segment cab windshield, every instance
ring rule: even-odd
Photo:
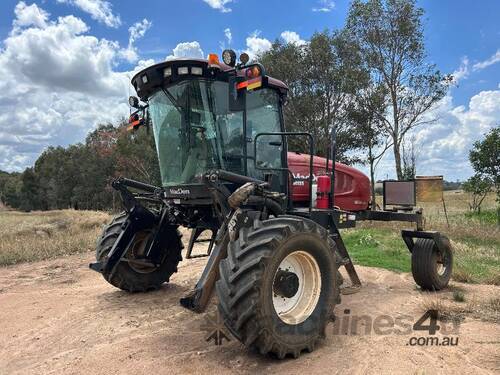
[[[277,94],[274,90],[266,89],[245,93],[245,111],[229,111],[228,82],[201,80],[189,80],[158,91],[151,96],[149,102],[149,109],[153,125],[155,141],[158,154],[163,187],[196,182],[202,174],[211,169],[221,169],[262,179],[261,171],[254,169],[253,154],[254,150],[253,139],[258,132],[280,132],[280,120]],[[267,137],[266,145],[275,145],[265,149],[262,157],[260,148],[258,159],[266,160],[266,167],[281,167],[281,149]],[[246,111],[246,134],[243,134],[243,119]]]

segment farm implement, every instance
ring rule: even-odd
[[[130,117],[130,130],[144,126],[152,127],[157,149],[163,186],[155,186],[125,178],[116,179],[112,185],[121,195],[125,212],[117,217],[105,228],[97,246],[97,261],[89,267],[101,273],[111,285],[130,292],[142,292],[157,289],[176,272],[183,248],[179,225],[192,229],[185,258],[208,256],[207,264],[192,291],[180,300],[181,306],[196,312],[204,312],[215,290],[220,314],[227,329],[247,347],[282,358],[288,355],[297,357],[304,351],[311,351],[322,337],[342,294],[356,292],[361,283],[341,235],[341,229],[355,227],[357,220],[400,221],[414,225],[414,229],[402,230],[402,237],[410,252],[414,280],[424,290],[439,290],[447,286],[451,274],[452,256],[450,242],[441,233],[424,230],[422,210],[416,210],[414,184],[390,180],[384,184],[384,206],[382,210],[371,210],[369,206],[369,181],[361,172],[336,162],[336,140],[333,128],[328,158],[315,157],[315,139],[308,132],[286,132],[282,111],[288,89],[284,83],[267,75],[262,64],[248,64],[248,56],[243,54],[237,63],[234,51],[225,50],[221,61],[212,53],[207,60],[187,59],[169,60],[144,69],[132,78],[138,97],[129,98],[130,105],[137,109]],[[291,137],[308,146],[308,153],[289,152],[288,145]],[[194,243],[208,241],[207,254],[193,254]],[[351,282],[344,285],[339,270],[344,266]],[[200,235],[205,232],[211,233],[208,238]]]

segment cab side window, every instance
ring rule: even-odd
[[[260,136],[257,140],[257,160],[255,160],[254,149],[255,136],[260,133],[281,131],[278,94],[274,90],[268,89],[247,92],[246,99],[247,116],[246,129],[246,134],[248,162],[248,175],[262,180],[264,172],[255,168],[255,163],[257,163],[257,167],[266,168],[282,168],[282,163],[281,156],[283,146],[281,136]]]

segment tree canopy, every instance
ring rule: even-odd
[[[286,130],[308,132],[314,135],[317,155],[324,156],[328,155],[333,127],[337,130],[337,158],[345,163],[364,162],[370,165],[371,178],[374,183],[376,165],[388,148],[393,148],[398,180],[415,173],[415,156],[413,145],[410,154],[404,152],[409,132],[417,126],[435,121],[427,114],[446,93],[452,77],[441,73],[433,64],[427,64],[422,21],[423,10],[416,6],[416,0],[352,0],[345,26],[336,31],[326,30],[314,33],[306,43],[290,43],[277,39],[269,50],[256,57],[267,69],[267,74],[284,81],[290,88],[284,111]],[[100,209],[114,207],[114,194],[108,182],[120,174],[159,186],[160,176],[153,137],[145,128],[133,134],[127,134],[123,121],[117,125],[103,124],[88,134],[84,142],[66,147],[48,147],[33,165],[22,173],[0,173],[0,199],[12,207],[27,210],[36,209],[45,210],[71,207],[87,209]],[[476,145],[477,151],[471,152],[471,161],[484,175],[498,183],[498,145],[498,129],[483,143]],[[290,138],[289,150],[307,152],[307,144],[301,139]]]
[[[331,32],[327,30],[313,34],[307,45],[298,45],[277,40],[269,51],[262,54],[258,59],[266,68],[268,74],[285,82],[290,89],[284,113],[287,131],[308,131],[314,136],[316,144],[316,154],[326,156],[331,137],[331,129],[335,124],[337,128],[337,148],[339,159],[346,161],[360,161],[348,152],[364,147],[362,134],[355,130],[355,125],[347,120],[350,102],[357,91],[361,90],[368,82],[368,73],[364,68],[361,61],[362,57],[355,45],[349,43],[342,31]],[[307,149],[303,141],[291,141],[291,148],[305,153]]]
[[[119,204],[109,183],[113,178],[123,175],[156,185],[160,184],[159,170],[153,138],[146,129],[141,129],[133,134],[127,133],[125,123],[121,122],[116,126],[109,124],[100,125],[88,135],[84,143],[62,147],[48,147],[37,159],[34,166],[26,169],[23,173],[8,173],[0,172],[0,199],[11,207],[28,211],[70,208],[83,209],[106,209],[111,208]]]
[[[422,19],[424,12],[422,8],[416,7],[416,0],[354,0],[350,7],[345,30],[352,43],[357,45],[373,80],[384,89],[386,98],[385,111],[381,112],[375,107],[369,109],[379,115],[385,133],[392,138],[396,173],[399,180],[404,178],[403,172],[401,148],[409,131],[419,125],[432,122],[436,119],[425,116],[436,103],[443,98],[452,82],[452,76],[443,74],[433,65],[426,62],[426,55]]]

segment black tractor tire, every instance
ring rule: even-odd
[[[319,340],[325,337],[326,326],[333,317],[333,311],[335,304],[340,302],[339,281],[338,273],[339,261],[336,246],[324,228],[310,220],[292,216],[282,216],[262,221],[256,220],[250,228],[240,229],[238,239],[229,242],[227,257],[220,262],[220,277],[216,284],[216,290],[219,302],[219,310],[226,326],[232,334],[246,346],[263,354],[271,354],[281,359],[288,355],[297,358],[303,350],[312,352]],[[313,258],[319,271],[320,286],[316,293],[319,297],[316,302],[308,305],[312,312],[303,315],[305,320],[295,320],[296,324],[285,322],[276,311],[273,298],[277,298],[275,286],[277,276],[282,270],[282,260],[301,252],[305,253],[307,257]]]
[[[165,255],[159,268],[152,270],[145,269],[139,270],[126,262],[121,262],[116,266],[116,270],[112,276],[108,274],[102,274],[109,283],[118,288],[130,292],[145,292],[159,289],[163,283],[168,282],[172,274],[176,272],[178,264],[182,259],[181,253],[183,246],[181,239],[182,236],[176,227],[172,226],[171,230],[168,231],[168,235],[171,239],[168,243],[169,248],[165,250]],[[122,213],[114,218],[109,225],[104,228],[101,237],[98,239],[96,249],[96,257],[97,261],[103,261],[113,246],[120,234],[127,217],[127,213]],[[143,233],[143,240],[147,239],[147,233]]]
[[[452,273],[453,255],[450,242],[446,237],[442,236],[444,247],[444,254],[442,254],[438,247],[432,239],[422,238],[418,238],[415,242],[412,252],[411,264],[413,277],[415,281],[423,290],[436,291],[443,289],[447,286]]]

